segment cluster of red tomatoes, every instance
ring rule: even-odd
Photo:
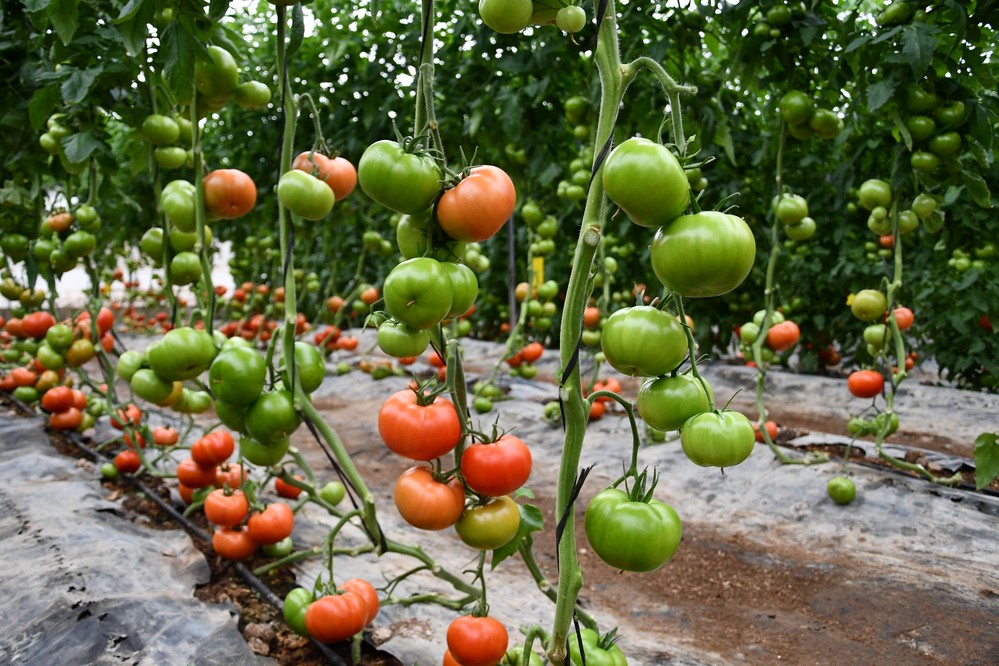
[[[765,346],[761,348],[761,362],[766,363],[774,362],[777,354],[789,351],[796,345],[800,338],[800,329],[794,322],[786,318],[779,310],[771,311],[765,339]],[[737,331],[740,342],[740,352],[748,359],[747,364],[754,365],[752,346],[759,337],[766,311],[762,310],[755,313],[752,321],[742,324]]]

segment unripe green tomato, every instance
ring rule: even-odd
[[[887,218],[878,218],[873,213],[868,217],[867,225],[870,231],[880,236],[891,233],[892,230],[891,223]]]
[[[907,210],[899,213],[898,218],[898,229],[900,234],[908,234],[918,228],[919,224],[919,217],[912,210]]]
[[[473,401],[473,407],[477,413],[483,414],[488,413],[493,409],[493,402],[488,397],[482,396],[476,396]]]
[[[577,5],[569,5],[559,9],[556,15],[556,26],[564,32],[573,33],[577,32],[583,28],[586,24],[586,13],[584,9]]]
[[[827,492],[830,498],[838,505],[846,505],[852,502],[856,496],[856,487],[852,480],[844,476],[838,476],[831,478],[827,484]]]
[[[746,322],[741,326],[739,336],[741,342],[746,345],[749,346],[753,344],[759,336],[760,326],[752,322]]]
[[[884,324],[873,324],[866,327],[863,333],[863,338],[868,345],[878,350],[882,349],[886,343],[890,340],[890,328]]]
[[[860,187],[858,191],[859,204],[872,213],[874,209],[878,207],[885,209],[885,216],[887,216],[887,207],[890,206],[892,199],[892,191],[890,185],[884,181],[876,179],[871,179],[864,182]]]
[[[344,499],[346,492],[344,485],[338,481],[332,481],[325,484],[319,491],[320,498],[332,505],[336,506]]]
[[[783,323],[785,319],[784,315],[778,310],[771,311],[770,320],[770,325],[771,327],[777,324]],[[763,321],[766,313],[766,309],[755,312],[753,318],[752,323],[756,325],[758,328],[762,327]]]

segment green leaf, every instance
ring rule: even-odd
[[[163,59],[163,73],[170,89],[178,100],[190,100],[193,94],[194,82],[194,63],[196,58],[208,58],[207,50],[203,43],[192,34],[178,21],[173,21],[163,32],[161,36],[161,52]]]
[[[730,127],[726,116],[723,115],[719,117],[715,133],[715,142],[722,147],[733,166],[737,165],[736,161],[734,145]]]
[[[103,144],[89,132],[81,132],[68,136],[62,140],[62,144],[67,160],[73,163],[80,163],[85,161],[96,150],[102,147]]]
[[[980,490],[989,485],[999,474],[999,436],[995,433],[982,433],[976,438],[974,451],[976,488]]]
[[[61,100],[61,96],[59,86],[54,85],[38,89],[34,94],[28,105],[30,122],[33,129],[37,131],[43,126],[48,118],[52,113]]]
[[[142,7],[146,0],[130,0],[122,9],[118,17],[112,22],[115,24],[119,24],[127,21],[135,17],[138,12]]]
[[[216,22],[223,18],[227,12],[230,4],[229,0],[211,0],[209,7],[209,17],[212,21]]]
[[[543,517],[541,511],[534,505],[525,504],[519,505],[520,513],[520,525],[517,535],[507,544],[493,551],[491,561],[491,568],[495,569],[501,562],[517,552],[521,542],[526,540],[529,545],[532,539],[531,533],[543,529]]]
[[[961,171],[962,179],[969,193],[976,204],[983,208],[992,208],[991,195],[988,186],[985,181],[979,174],[971,172],[968,168]]]
[[[77,0],[52,0],[48,5],[48,17],[56,33],[62,41],[64,45],[68,45],[72,40],[78,26],[78,4]]]
[[[847,54],[867,44],[870,39],[869,35],[863,35],[856,38],[848,44],[844,51],[844,54]]]
[[[869,110],[873,112],[883,106],[893,95],[897,87],[897,82],[891,79],[884,79],[868,86],[867,91],[868,106]]]
[[[905,27],[902,36],[902,54],[906,57],[915,78],[922,77],[931,64],[937,41],[932,29],[926,24],[918,23]]]
[[[42,11],[48,9],[51,0],[23,0],[25,10],[31,13]]]
[[[93,84],[98,75],[103,71],[103,65],[83,70],[73,70],[61,86],[61,91],[63,99],[66,104],[72,104],[81,102],[85,99]]]
[[[944,226],[946,219],[945,213],[942,209],[938,208],[922,223],[928,233],[934,234],[940,231]]]

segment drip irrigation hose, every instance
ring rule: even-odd
[[[210,543],[212,536],[183,516],[178,510],[138,478],[123,472],[120,476],[155,503],[192,536]],[[279,610],[283,609],[283,600],[278,596],[246,566],[238,562],[233,562],[234,568],[248,585],[261,595],[266,601]],[[112,461],[85,443],[83,437],[73,431],[64,431],[63,434],[89,458],[97,464],[102,464]],[[347,662],[334,652],[325,644],[310,638],[311,642],[330,664],[337,666],[348,666]],[[9,394],[5,396],[23,413],[33,416],[38,416],[34,409]],[[363,641],[371,650],[378,650],[365,635]]]

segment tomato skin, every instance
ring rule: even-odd
[[[210,218],[233,219],[241,217],[250,211],[256,203],[257,191],[255,184],[247,174],[237,169],[219,169],[211,172],[204,177],[204,188],[205,210]]]
[[[163,337],[146,348],[145,357],[147,363],[157,376],[166,381],[182,381],[195,378],[209,368],[216,354],[215,341],[207,332],[189,327],[183,327],[168,331]]]
[[[336,643],[346,640],[361,631],[365,627],[368,614],[367,602],[363,596],[353,591],[347,591],[342,594],[327,595],[317,599],[308,606],[305,615],[305,625],[309,635],[314,639],[326,643]]]
[[[890,185],[883,180],[875,179],[870,179],[861,184],[858,190],[858,194],[859,202],[866,210],[871,211],[877,207],[883,207],[887,209],[890,205],[892,200],[892,190]]]
[[[461,457],[461,471],[469,488],[479,494],[491,497],[498,497],[512,493],[524,485],[530,476],[532,465],[532,456],[529,448],[521,439],[508,433],[491,443],[476,443],[466,448]]]
[[[787,123],[799,125],[803,123],[807,123],[813,113],[814,105],[811,97],[802,91],[792,90],[785,94],[780,100],[778,106],[779,112],[782,117]]]
[[[321,154],[307,151],[299,154],[293,162],[292,168],[308,173],[315,176],[328,185],[333,192],[337,202],[349,196],[355,188],[358,178],[356,169],[350,161],[342,157],[335,157],[331,158]]]
[[[398,358],[418,356],[426,350],[430,341],[430,335],[428,330],[413,330],[398,320],[388,319],[378,326],[377,341],[378,346],[385,354]]]
[[[429,461],[444,455],[453,449],[461,438],[461,424],[456,410],[451,402],[438,395],[430,405],[419,406],[417,394],[410,390],[402,390],[389,397],[379,410],[378,421],[379,433],[387,447],[396,454],[414,460]]]
[[[275,544],[291,535],[294,527],[294,514],[291,508],[286,503],[276,502],[267,506],[263,512],[253,513],[248,520],[247,527],[251,538],[256,542],[262,545],[270,545]]]
[[[509,637],[506,627],[494,617],[460,616],[452,621],[447,630],[446,638],[448,651],[454,660],[463,666],[496,666],[503,657],[509,644]]]
[[[659,568],[671,558],[679,545],[682,532],[680,520],[674,509],[664,503],[653,499],[647,502],[631,501],[627,493],[617,488],[608,488],[598,493],[588,504],[584,520],[584,527],[590,544],[596,554],[608,565],[618,569],[635,572],[648,572]]]
[[[231,463],[223,463],[215,468],[215,485],[224,489],[227,487],[234,490],[240,488],[247,477],[247,472],[242,465]]]
[[[301,422],[301,418],[295,408],[293,396],[290,391],[270,391],[263,394],[248,408],[245,419],[245,427],[248,434],[253,438],[264,444],[282,441],[286,439],[297,430]]]
[[[686,333],[676,318],[669,313],[650,306],[636,306],[617,310],[606,320],[601,333],[601,348],[609,364],[624,375],[634,376],[657,376],[672,372],[686,357],[688,351]]]
[[[914,322],[914,314],[911,309],[901,306],[894,309],[893,313],[895,318],[898,329],[902,331],[906,330],[912,326]]]
[[[872,370],[859,370],[850,374],[848,378],[848,389],[853,396],[860,398],[872,398],[882,393],[884,385],[884,378],[879,372]]]
[[[308,221],[317,221],[327,216],[332,210],[335,200],[333,190],[316,177],[303,171],[292,169],[281,176],[277,188],[277,192],[280,203],[292,213]]]
[[[191,456],[197,464],[203,467],[213,467],[224,463],[234,452],[235,444],[231,435],[223,430],[217,430],[206,435],[194,443],[191,448]]]
[[[358,164],[358,177],[362,190],[376,202],[394,211],[406,214],[415,215],[429,208],[437,197],[441,187],[442,175],[435,162],[427,157],[406,153],[396,141],[382,140],[370,145],[364,152]]]
[[[756,257],[756,244],[752,231],[741,218],[716,211],[705,211],[700,213],[682,216],[657,231],[651,246],[651,256],[654,272],[664,286],[684,297],[699,298],[722,295],[738,287],[749,274]]]
[[[213,550],[223,559],[240,560],[249,558],[256,552],[258,544],[252,540],[246,530],[237,530],[229,528],[218,528],[213,532],[212,541]]]
[[[659,430],[671,431],[680,429],[688,419],[709,409],[708,397],[700,381],[688,373],[674,377],[668,376],[650,379],[643,384],[638,393],[637,403],[639,414],[646,423]]]
[[[41,311],[29,314],[22,318],[21,323],[21,328],[26,335],[36,340],[40,340],[45,337],[49,329],[56,324],[55,318],[48,312]]]
[[[401,474],[395,485],[394,500],[399,513],[407,523],[419,529],[436,531],[445,529],[455,524],[463,512],[465,497],[460,479],[454,477],[446,483],[436,480],[431,470],[422,466],[416,466],[408,469]]]
[[[692,417],[681,429],[681,444],[685,454],[695,464],[702,466],[730,467],[739,464],[749,457],[755,446],[755,433],[751,423],[745,415],[731,410],[726,410],[719,412],[706,412]]]
[[[690,202],[690,185],[682,166],[669,149],[658,143],[642,137],[633,137],[618,145],[610,154],[603,167],[602,176],[607,196],[628,215],[635,224],[652,228],[665,226],[683,214]]]
[[[252,437],[247,436],[241,438],[239,444],[241,455],[252,464],[260,466],[271,466],[280,462],[290,446],[290,441],[287,437],[271,442],[262,442]]]
[[[394,317],[411,328],[421,330],[427,329],[444,319],[450,311],[453,300],[454,288],[448,273],[437,260],[427,257],[420,257],[404,261],[396,265],[385,279],[383,291],[386,310]]]
[[[515,537],[519,529],[520,521],[519,507],[513,499],[505,495],[491,499],[487,504],[467,507],[455,525],[455,529],[462,541],[471,547],[481,550],[493,550],[506,544]]]
[[[179,431],[172,427],[156,426],[152,432],[153,439],[155,444],[163,447],[172,446],[178,443],[180,434]]]
[[[222,527],[233,527],[242,522],[249,512],[249,503],[244,493],[240,490],[229,493],[220,488],[210,492],[204,500],[204,513],[209,522]]]
[[[533,14],[533,3],[528,0],[514,0],[510,1],[490,0],[478,0],[478,12],[484,24],[496,32],[502,34],[515,34],[530,25]]]
[[[486,165],[472,168],[468,176],[462,179],[455,187],[444,192],[437,206],[437,220],[447,235],[459,241],[480,242],[490,238],[510,219],[516,205],[516,192],[512,181],[505,171],[494,166]]]
[[[886,311],[887,305],[887,301],[883,293],[877,290],[869,289],[864,289],[855,294],[850,306],[852,314],[863,321],[872,322],[881,319]]]

